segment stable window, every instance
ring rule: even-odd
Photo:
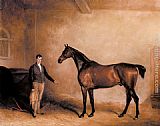
[[[8,58],[10,57],[10,36],[9,32],[6,32],[8,31],[3,28],[0,28],[0,58],[5,58],[3,59]]]

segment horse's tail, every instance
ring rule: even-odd
[[[136,64],[135,66],[138,68],[139,72],[139,73],[143,79],[145,75],[146,69],[144,66]]]

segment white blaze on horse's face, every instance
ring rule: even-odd
[[[72,57],[72,51],[69,47],[68,45],[66,48],[65,46],[65,48],[58,60],[58,63],[61,63],[68,58]]]
[[[62,56],[62,54],[58,59],[58,63],[62,63],[64,59]]]

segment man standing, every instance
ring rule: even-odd
[[[42,60],[42,55],[38,54],[37,56],[36,54],[36,63],[31,66],[29,70],[29,73],[30,79],[32,83],[32,90],[30,94],[30,104],[32,105],[33,113],[33,117],[36,117],[36,114],[43,114],[40,110],[40,104],[42,97],[44,89],[44,86],[46,81],[45,77],[46,78],[54,83],[55,81],[47,72],[47,71],[44,65],[41,64]]]

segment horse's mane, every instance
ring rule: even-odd
[[[81,52],[74,48],[70,47],[79,58],[85,62],[90,62],[92,61]]]

